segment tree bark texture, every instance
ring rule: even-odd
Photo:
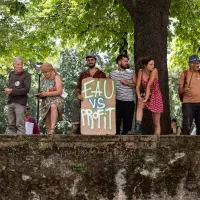
[[[164,107],[164,111],[161,117],[161,134],[169,134],[170,128],[170,118],[169,95],[168,79],[167,58],[167,46],[168,28],[167,30],[169,15],[169,11],[171,0],[121,0],[128,11],[134,23],[134,58],[135,64],[139,57],[148,56],[153,57],[155,61],[155,65],[159,72],[159,79],[160,87],[162,94]],[[153,127],[151,115],[147,113],[148,117],[144,116],[145,120],[144,126],[144,130],[148,130],[148,132],[153,132]],[[137,73],[139,69],[136,68]]]

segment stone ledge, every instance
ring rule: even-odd
[[[40,135],[0,135],[0,199],[5,200],[67,200],[123,200],[158,200],[162,199],[173,200],[196,200],[200,199],[200,136],[162,136],[158,138],[155,136],[94,136]]]

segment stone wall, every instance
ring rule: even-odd
[[[53,136],[21,135],[0,135],[0,200],[87,200],[141,200],[145,199],[150,200],[195,200],[200,199],[200,137],[196,136],[161,136],[160,139],[155,136],[75,136],[57,135]]]

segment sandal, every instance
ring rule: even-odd
[[[49,132],[47,133],[50,135],[55,134],[55,129],[54,128],[50,128]]]

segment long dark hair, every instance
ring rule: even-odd
[[[152,60],[155,60],[151,57],[140,57],[137,62],[137,65],[139,69],[144,69],[147,64]]]

